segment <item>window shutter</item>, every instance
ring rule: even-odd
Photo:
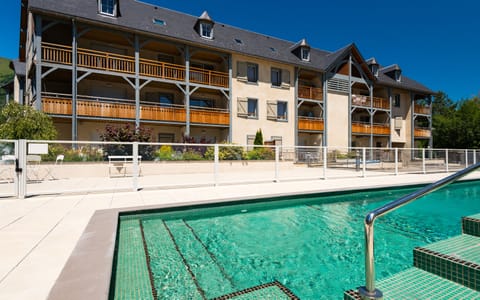
[[[237,80],[242,81],[247,81],[247,64],[246,62],[238,61],[237,64]]]
[[[240,117],[247,117],[248,115],[248,109],[247,111],[248,103],[248,99],[246,98],[237,97],[237,115]]]
[[[273,101],[269,100],[268,102],[267,100],[267,119],[272,120],[276,120],[277,118],[277,101]]]
[[[282,82],[281,86],[287,88],[291,87],[290,86],[290,74],[289,70],[283,69],[281,72],[282,78]]]

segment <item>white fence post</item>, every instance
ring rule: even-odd
[[[395,158],[395,164],[394,162],[395,168],[395,175],[398,175],[398,148],[395,148],[395,152],[394,150],[395,156],[394,154]]]
[[[218,186],[218,177],[219,159],[219,146],[220,145],[216,144],[214,146],[214,186]]]
[[[426,174],[426,170],[425,157],[425,148],[422,148],[422,168],[423,174]]]
[[[321,148],[323,148],[323,178],[324,180],[327,179],[327,154],[328,148],[325,146]]]
[[[473,149],[473,162],[474,166],[476,163],[476,151],[477,150]]]
[[[445,157],[446,171],[448,174],[449,170],[449,160],[448,153],[448,149],[445,149]]]
[[[465,149],[465,168],[469,167],[468,166],[468,149]]]
[[[274,182],[279,182],[279,167],[280,147],[277,145],[275,145],[275,175]]]
[[[20,139],[17,146],[15,151],[17,161],[16,162],[16,168],[18,165],[18,169],[16,169],[16,179],[18,183],[17,187],[16,194],[19,199],[24,199],[26,195],[27,171],[26,157],[27,155],[27,144],[25,139]]]
[[[139,147],[138,142],[133,142],[132,147],[133,148],[132,150],[133,160],[132,158],[133,164],[133,176],[132,181],[133,191],[138,191],[138,186],[139,166],[139,162],[138,158],[139,154]]]
[[[366,177],[366,148],[364,148],[366,147],[362,148],[362,159],[363,163],[362,168],[362,177]],[[372,151],[371,148],[370,151]]]

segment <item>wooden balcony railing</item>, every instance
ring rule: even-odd
[[[418,114],[430,115],[431,113],[431,108],[430,106],[420,105],[414,105],[414,112]]]
[[[298,119],[298,129],[300,130],[315,131],[323,131],[324,129],[324,120],[319,118],[309,117],[305,117],[299,116]]]
[[[431,130],[428,128],[421,128],[417,127],[415,128],[414,129],[414,137],[423,138],[430,138],[431,136]]]
[[[228,125],[230,122],[230,116],[228,110],[218,109],[209,109],[192,107],[190,113],[190,121],[193,123],[209,124],[224,125]]]
[[[388,124],[373,124],[373,126],[372,127],[370,123],[352,122],[352,133],[363,134],[372,134],[385,135],[389,135],[390,133],[390,125]]]
[[[299,86],[298,89],[298,97],[301,98],[324,101],[323,100],[323,92],[322,88],[311,87],[305,86]]]
[[[359,106],[367,107],[371,107],[372,105],[372,101],[370,97],[371,96],[357,95],[352,95],[352,105]],[[377,97],[373,97],[373,108],[386,109],[390,109],[390,104],[388,100],[384,98]]]
[[[77,48],[77,62],[78,66],[93,69],[130,74],[135,74],[135,59],[130,56],[116,54],[88,49]],[[186,77],[186,70],[185,66],[162,62],[141,58],[139,62],[139,74],[143,76],[180,81],[185,81]],[[192,68],[190,70],[190,82],[207,85],[228,88],[229,84],[229,77],[228,73]],[[42,60],[45,62],[70,65],[72,64],[72,48],[69,46],[47,43],[42,43]]]
[[[77,100],[77,115],[81,117],[83,116],[107,118],[135,119],[135,104],[129,101],[131,103],[120,103],[105,99],[94,100],[87,96],[79,96],[79,100]],[[169,106],[164,106],[140,103],[140,120],[163,121],[186,123],[186,111],[184,107],[175,105]],[[217,125],[229,125],[230,122],[228,110],[218,109],[209,109],[192,107],[190,113],[190,121],[193,123]],[[45,113],[56,115],[72,115],[72,101],[70,95],[58,94],[51,94],[42,96],[42,106]]]

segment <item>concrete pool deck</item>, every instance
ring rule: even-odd
[[[365,177],[341,178],[322,180],[296,181],[275,183],[243,184],[223,186],[154,190],[144,190],[136,192],[114,191],[106,193],[87,193],[48,195],[28,198],[23,200],[9,199],[0,199],[0,299],[46,299],[50,291],[81,236],[95,210],[145,206],[203,202],[212,202],[243,198],[280,196],[292,193],[309,193],[398,186],[430,183],[447,176],[446,172],[434,174],[409,174]],[[480,172],[474,172],[465,179],[480,179]]]

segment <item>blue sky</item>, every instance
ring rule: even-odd
[[[435,91],[442,90],[455,100],[466,98],[480,94],[480,24],[478,17],[480,2],[469,0],[446,1],[420,0],[387,1],[383,0],[359,1],[346,0],[340,1],[308,1],[300,3],[295,1],[261,1],[255,0],[229,1],[211,0],[207,1],[189,0],[168,1],[164,0],[144,0],[150,3],[197,16],[206,10],[215,21],[295,42],[305,37],[310,45],[316,48],[333,51],[353,42],[357,45],[365,59],[374,56],[379,63],[386,66],[395,63],[401,67],[403,74],[424,84]],[[3,8],[0,13],[0,25],[3,41],[0,47],[0,57],[18,58],[18,36],[20,9],[20,0],[8,0],[3,3]]]

